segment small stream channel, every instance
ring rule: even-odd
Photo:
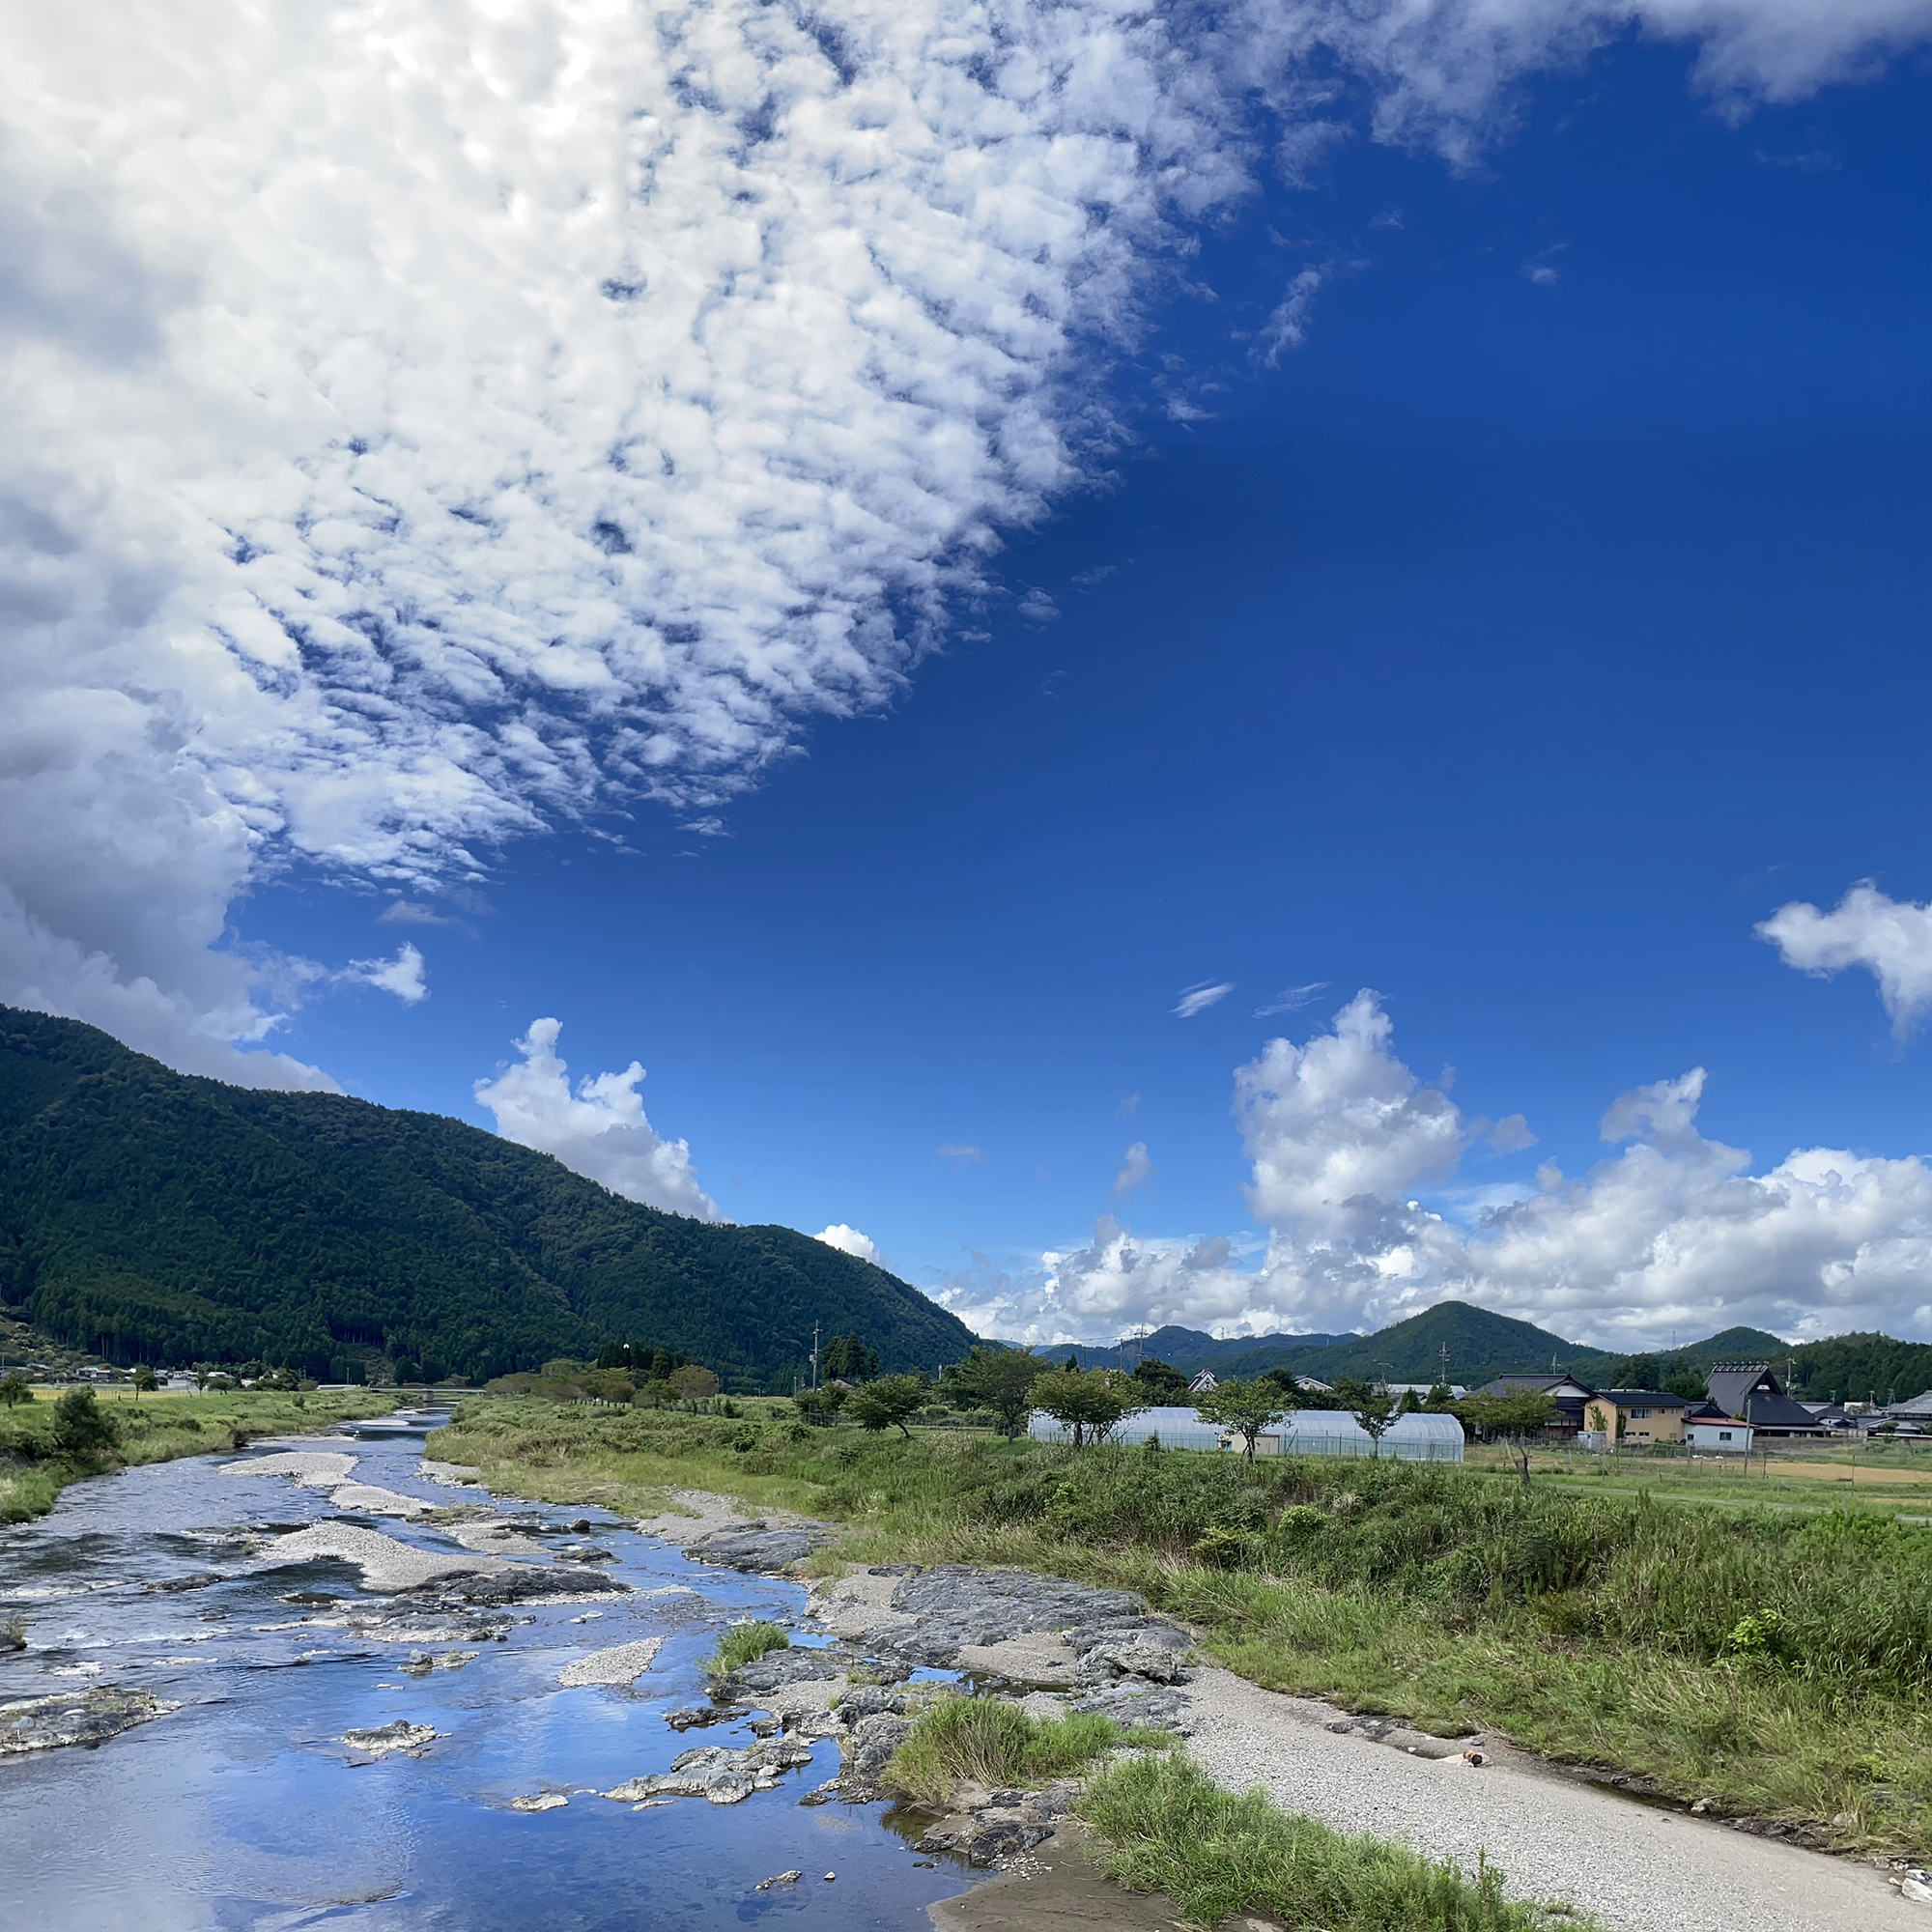
[[[731,1620],[756,1615],[794,1627],[805,1603],[799,1586],[697,1564],[597,1510],[501,1503],[551,1547],[582,1542],[568,1525],[588,1518],[592,1543],[614,1558],[594,1567],[632,1587],[589,1602],[516,1605],[485,1614],[501,1639],[382,1641],[348,1622],[391,1606],[341,1560],[263,1569],[260,1546],[275,1533],[337,1519],[440,1553],[463,1553],[443,1529],[333,1509],[327,1492],[279,1477],[227,1475],[228,1465],[291,1449],[336,1449],[357,1457],[352,1480],[445,1507],[495,1499],[421,1479],[422,1433],[442,1418],[412,1415],[359,1435],[257,1444],[239,1456],[191,1458],[74,1484],[45,1520],[0,1531],[0,1618],[25,1616],[29,1650],[0,1659],[0,1703],[107,1685],[147,1691],[181,1708],[99,1744],[0,1757],[0,1891],[8,1923],[45,1932],[195,1932],[341,1925],[376,1932],[601,1932],[610,1928],[776,1925],[909,1932],[927,1925],[926,1904],[966,1889],[964,1869],[917,1858],[882,1807],[797,1802],[839,1768],[832,1741],[780,1786],[726,1807],[689,1798],[640,1810],[597,1795],[702,1744],[751,1745],[746,1721],[676,1733],[664,1714],[706,1701],[701,1663]],[[573,1657],[647,1637],[666,1638],[650,1669],[630,1689],[558,1687]],[[366,1759],[343,1736],[403,1719],[440,1734],[418,1754]],[[411,1655],[463,1650],[473,1662],[410,1675]],[[569,1795],[560,1808],[520,1813],[511,1801],[550,1790]],[[804,1879],[761,1892],[757,1882],[796,1867]],[[590,1566],[554,1562],[560,1591]]]

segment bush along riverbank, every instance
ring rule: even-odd
[[[1932,1825],[1932,1532],[1877,1515],[1776,1515],[1572,1497],[1450,1466],[1292,1459],[1258,1463],[1149,1449],[1082,1449],[948,1434],[913,1438],[802,1427],[778,1411],[734,1419],[481,1400],[465,1404],[436,1453],[480,1466],[492,1487],[560,1502],[589,1500],[643,1516],[677,1487],[720,1491],[758,1510],[796,1509],[841,1526],[815,1565],[956,1562],[1015,1565],[1089,1583],[1128,1588],[1205,1633],[1204,1653],[1264,1687],[1324,1696],[1358,1714],[1398,1716],[1442,1737],[1492,1727],[1551,1759],[1591,1768],[1634,1788],[1824,1848],[1920,1857]]]
[[[76,1387],[53,1397],[0,1405],[0,1523],[26,1521],[50,1511],[68,1483],[123,1467],[241,1448],[256,1437],[319,1431],[341,1419],[386,1413],[394,1403],[374,1394],[278,1394],[248,1391],[201,1396],[151,1396],[138,1401],[99,1397],[93,1389]]]

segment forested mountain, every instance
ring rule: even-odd
[[[959,1359],[974,1339],[961,1322],[894,1275],[788,1228],[705,1224],[622,1200],[546,1156],[457,1121],[341,1096],[245,1090],[177,1073],[80,1023],[0,1007],[0,1301],[50,1333],[116,1361],[289,1360],[314,1376],[336,1379],[377,1357],[426,1375],[497,1376],[624,1338],[670,1349],[711,1367],[736,1389],[783,1380],[808,1358],[813,1328],[862,1336],[890,1371]]]
[[[1621,1375],[1627,1358],[1618,1352],[1591,1350],[1535,1325],[1449,1299],[1373,1335],[1276,1335],[1220,1340],[1182,1327],[1164,1327],[1139,1347],[1190,1376],[1204,1366],[1221,1377],[1251,1377],[1277,1365],[1328,1382],[1343,1375],[1400,1382],[1428,1382],[1444,1374],[1453,1382],[1472,1387],[1505,1373],[1548,1373],[1554,1367],[1608,1386]],[[1700,1373],[1717,1360],[1776,1360],[1781,1375],[1787,1355],[1803,1366],[1810,1350],[1839,1349],[1841,1343],[1820,1343],[1794,1350],[1779,1338],[1756,1329],[1735,1328],[1670,1352],[1668,1361],[1676,1369]],[[1089,1367],[1112,1361],[1112,1347],[1076,1350]],[[1064,1347],[1038,1352],[1063,1360],[1068,1350]],[[1886,1348],[1910,1351],[1910,1345],[1885,1343]],[[1932,1366],[1932,1347],[1921,1350]],[[1882,1343],[1885,1338],[1848,1338]]]

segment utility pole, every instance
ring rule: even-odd
[[[819,1385],[820,1336],[821,1324],[815,1321],[813,1345],[811,1354],[811,1387],[815,1391]]]

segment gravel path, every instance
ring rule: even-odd
[[[1517,1894],[1570,1902],[1629,1932],[1741,1932],[1761,1926],[1782,1932],[1932,1932],[1932,1909],[1904,1899],[1879,1871],[1624,1799],[1514,1761],[1472,1767],[1458,1754],[1435,1760],[1322,1727],[1337,1715],[1328,1705],[1265,1691],[1221,1669],[1202,1666],[1189,1690],[1190,1754],[1226,1789],[1264,1787],[1278,1804],[1348,1831],[1404,1839],[1418,1850],[1474,1868],[1479,1851],[1500,1867]]]

